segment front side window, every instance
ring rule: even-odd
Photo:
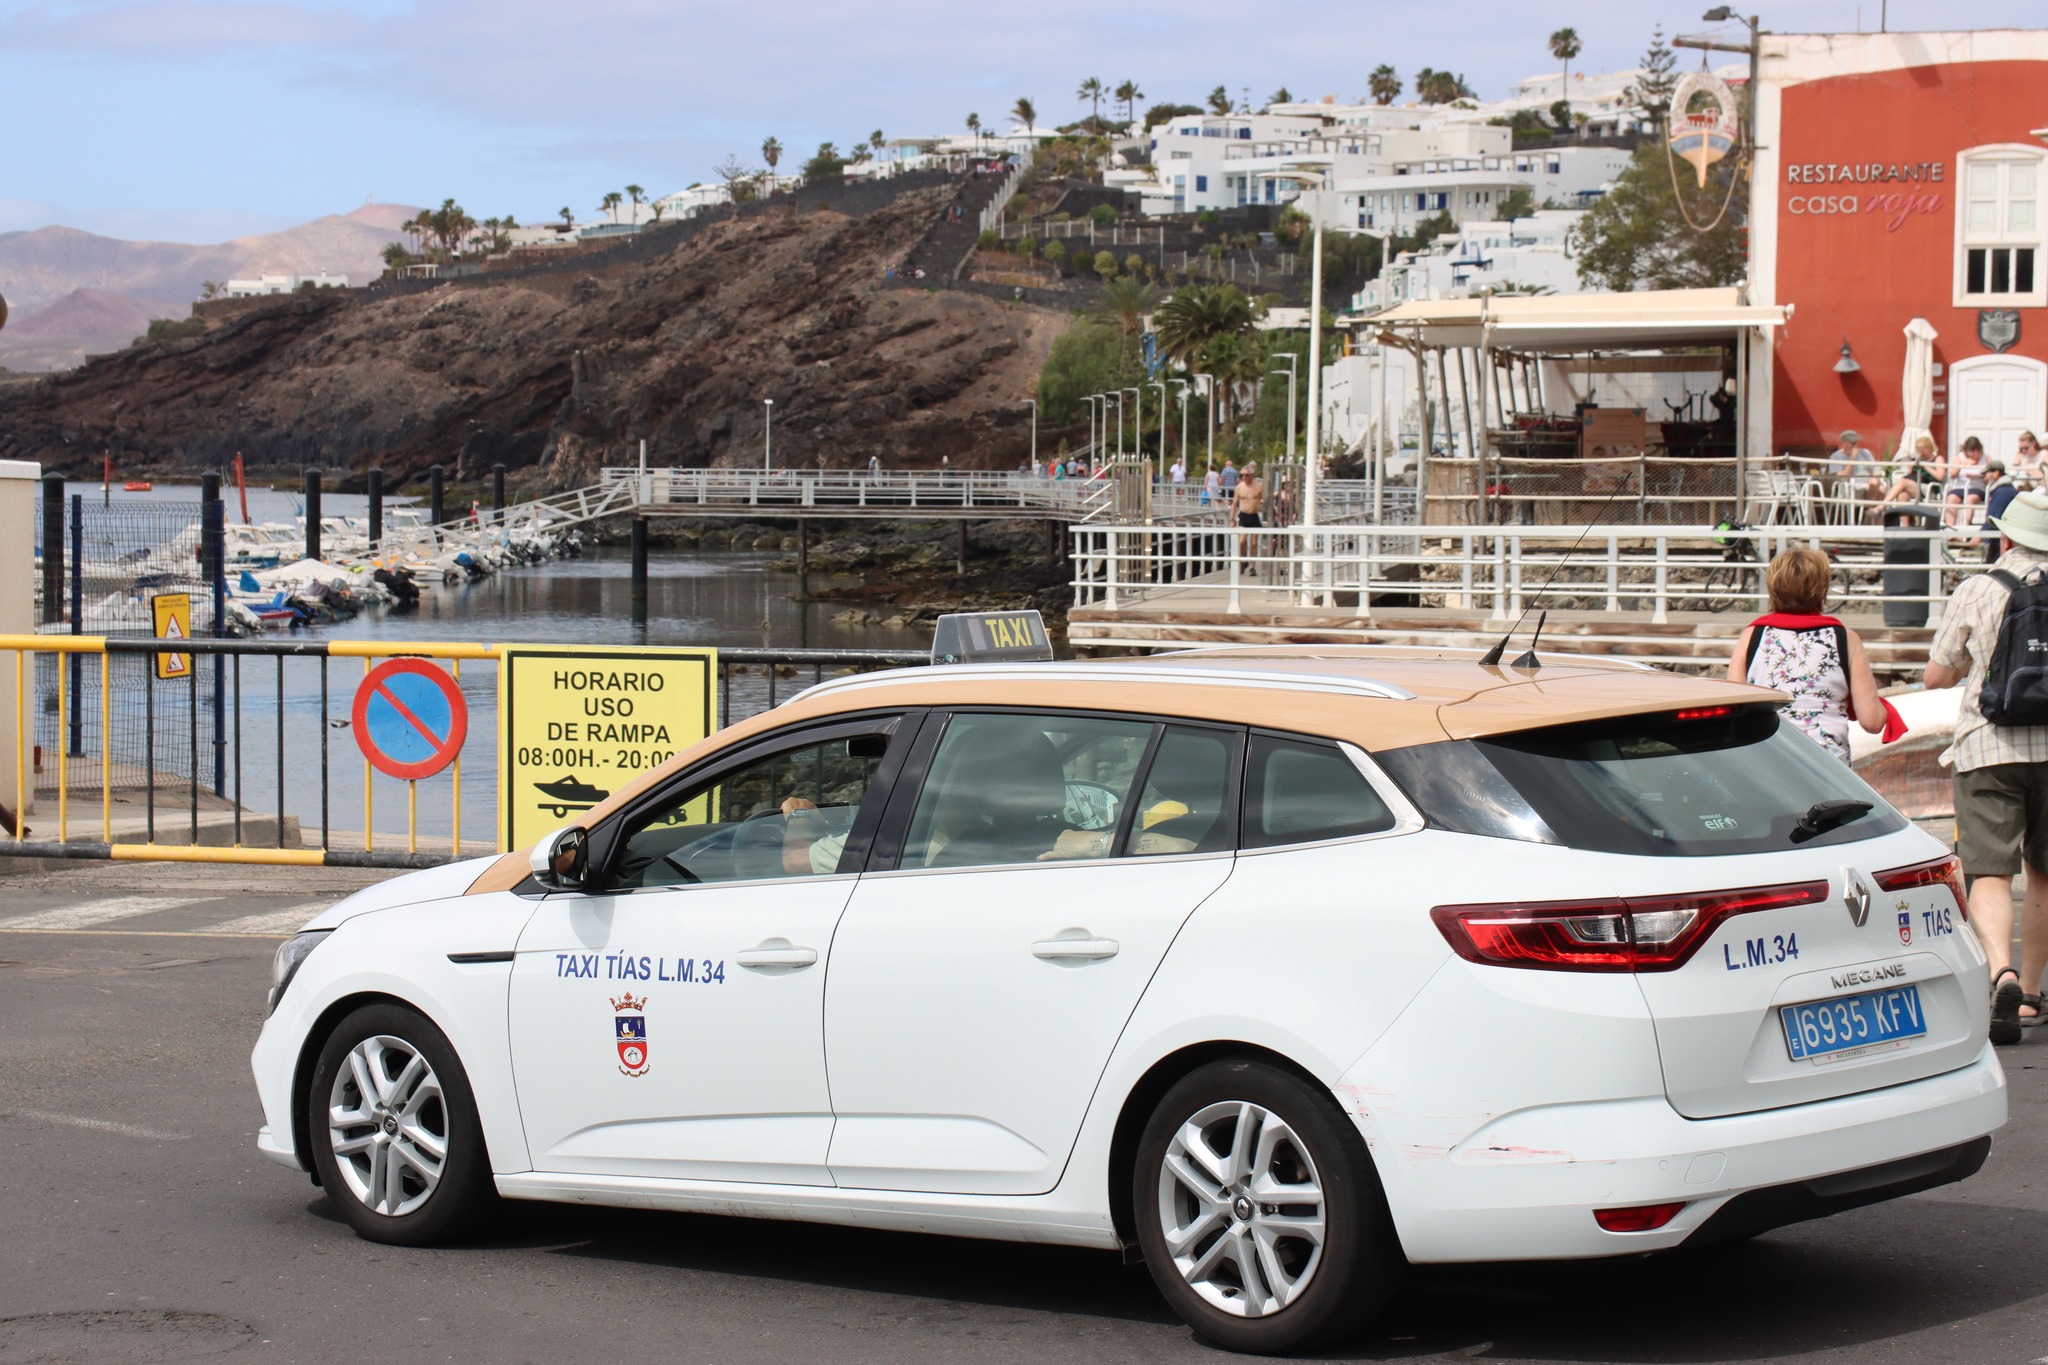
[[[634,816],[622,835],[610,882],[619,888],[642,888],[830,874],[838,871],[856,815],[870,788],[890,738],[884,733],[835,738],[768,756],[705,783],[691,785],[676,796]]]
[[[1999,148],[1964,154],[1960,166],[1960,202],[1957,217],[1957,304],[2040,303],[2048,300],[2048,281],[2044,281],[2041,257],[2044,236],[2040,207],[2043,155],[2024,148]]]
[[[910,824],[901,860],[902,868],[983,866],[1112,856],[1132,792],[1156,727],[1152,723],[1127,719],[1015,714],[958,714],[952,717],[938,746]]]

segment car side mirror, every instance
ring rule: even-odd
[[[529,858],[529,868],[535,880],[550,890],[579,890],[584,886],[588,871],[588,852],[587,831],[581,827],[572,825],[549,834],[535,844]]]

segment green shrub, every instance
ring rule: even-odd
[[[1116,224],[1121,216],[1115,208],[1107,204],[1095,206],[1088,211],[1088,219],[1098,227],[1108,227]]]

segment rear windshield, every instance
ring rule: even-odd
[[[1766,708],[1743,708],[1704,719],[1678,719],[1666,713],[1392,751],[1377,759],[1436,827],[1623,855],[1706,856],[1767,852],[1854,842],[1897,831],[1907,822],[1849,770]],[[1817,803],[1867,801],[1873,809],[1801,842],[1791,837]]]

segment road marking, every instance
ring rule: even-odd
[[[5,921],[4,927],[11,929],[76,929],[198,904],[218,897],[183,897],[175,898],[130,896],[108,898],[29,914]]]
[[[272,936],[293,934],[331,902],[305,902],[285,906],[278,909],[225,921],[207,926],[203,932],[230,935]]]
[[[187,1140],[190,1135],[154,1129],[107,1120],[28,1109],[14,1109],[6,1112],[12,1116],[48,1123],[152,1141],[166,1141]]]

